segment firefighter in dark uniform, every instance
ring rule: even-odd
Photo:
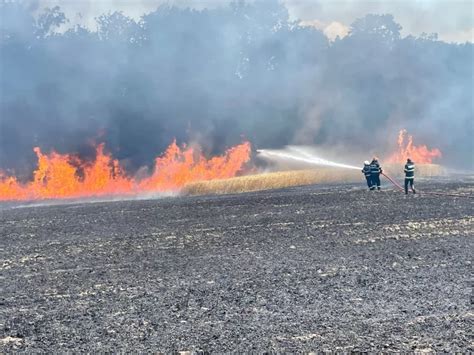
[[[373,159],[370,165],[371,179],[371,185],[370,189],[374,191],[376,187],[379,191],[381,189],[380,186],[380,174],[383,172],[381,167],[377,159],[378,158],[373,158]]]
[[[408,194],[408,187],[410,184],[411,189],[415,195],[416,191],[414,187],[414,177],[415,165],[411,159],[407,159],[407,160],[406,164],[404,168],[405,176],[404,186],[405,190],[405,194]]]
[[[366,179],[369,190],[372,186],[371,173],[370,169],[370,165],[369,161],[364,161],[364,165],[362,171]]]

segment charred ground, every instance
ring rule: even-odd
[[[57,352],[71,350],[94,352],[111,350],[136,351],[283,351],[344,349],[349,350],[411,350],[462,351],[473,350],[473,320],[471,288],[473,229],[472,199],[424,195],[406,197],[397,191],[367,192],[359,185],[304,187],[227,196],[170,198],[158,200],[112,202],[13,208],[7,205],[0,209],[1,265],[2,289],[0,315],[1,326],[0,349],[4,352],[17,350]],[[473,193],[473,181],[425,183],[418,187],[438,191]]]

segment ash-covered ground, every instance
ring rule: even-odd
[[[11,203],[0,210],[1,263],[0,352],[31,351],[60,352],[72,350],[88,352],[109,351],[205,351],[216,352],[348,350],[403,351],[423,350],[446,351],[472,351],[474,318],[472,293],[473,199],[428,195],[408,196],[390,189],[380,192],[368,192],[360,185],[304,187],[226,196],[168,198],[159,200],[129,201],[13,208]],[[474,182],[420,183],[420,189],[472,194]]]

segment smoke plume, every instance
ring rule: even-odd
[[[257,148],[272,149],[291,144],[313,145],[383,155],[395,148],[398,131],[404,127],[421,143],[439,148],[443,153],[443,164],[473,170],[473,43],[450,44],[437,40],[436,36],[401,37],[401,28],[391,15],[367,15],[353,22],[346,37],[331,42],[321,30],[291,21],[286,6],[275,0],[247,2],[238,1],[225,6],[202,10],[161,6],[136,21],[119,12],[105,14],[97,18],[96,30],[77,26],[65,31],[56,31],[68,20],[58,6],[40,13],[30,2],[1,1],[0,42],[0,169],[27,176],[36,160],[32,147],[39,146],[44,152],[53,149],[61,153],[76,152],[85,157],[94,153],[92,142],[102,142],[127,169],[134,170],[147,165],[176,138],[178,142],[199,142],[208,153],[221,153],[225,148],[247,139]]]

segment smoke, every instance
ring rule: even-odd
[[[169,191],[167,192],[143,193],[135,195],[114,196],[100,197],[86,197],[82,198],[60,199],[43,200],[39,203],[37,200],[25,201],[3,201],[0,205],[0,211],[8,209],[33,208],[39,207],[60,206],[63,208],[79,208],[85,204],[95,204],[122,201],[130,201],[155,200],[177,197],[179,193],[175,191]]]
[[[43,151],[76,152],[83,156],[91,156],[93,142],[103,142],[128,170],[133,171],[152,163],[171,141],[200,143],[207,153],[220,153],[227,147],[248,138],[257,149],[270,149],[292,144],[317,145],[329,150],[359,151],[382,156],[395,148],[398,130],[406,127],[418,143],[443,150],[443,163],[474,169],[473,153],[473,44],[449,44],[428,36],[402,37],[396,20],[391,15],[367,15],[353,23],[347,36],[331,42],[322,31],[312,27],[303,27],[292,21],[285,5],[277,1],[267,0],[247,3],[237,2],[218,7],[199,10],[165,5],[153,10],[147,7],[147,14],[140,18],[130,18],[121,13],[107,13],[97,18],[96,27],[76,27],[58,32],[69,20],[58,7],[39,13],[38,6],[24,6],[29,2],[0,1],[1,20],[0,55],[0,169],[27,176],[35,163],[34,146],[40,146]]]

